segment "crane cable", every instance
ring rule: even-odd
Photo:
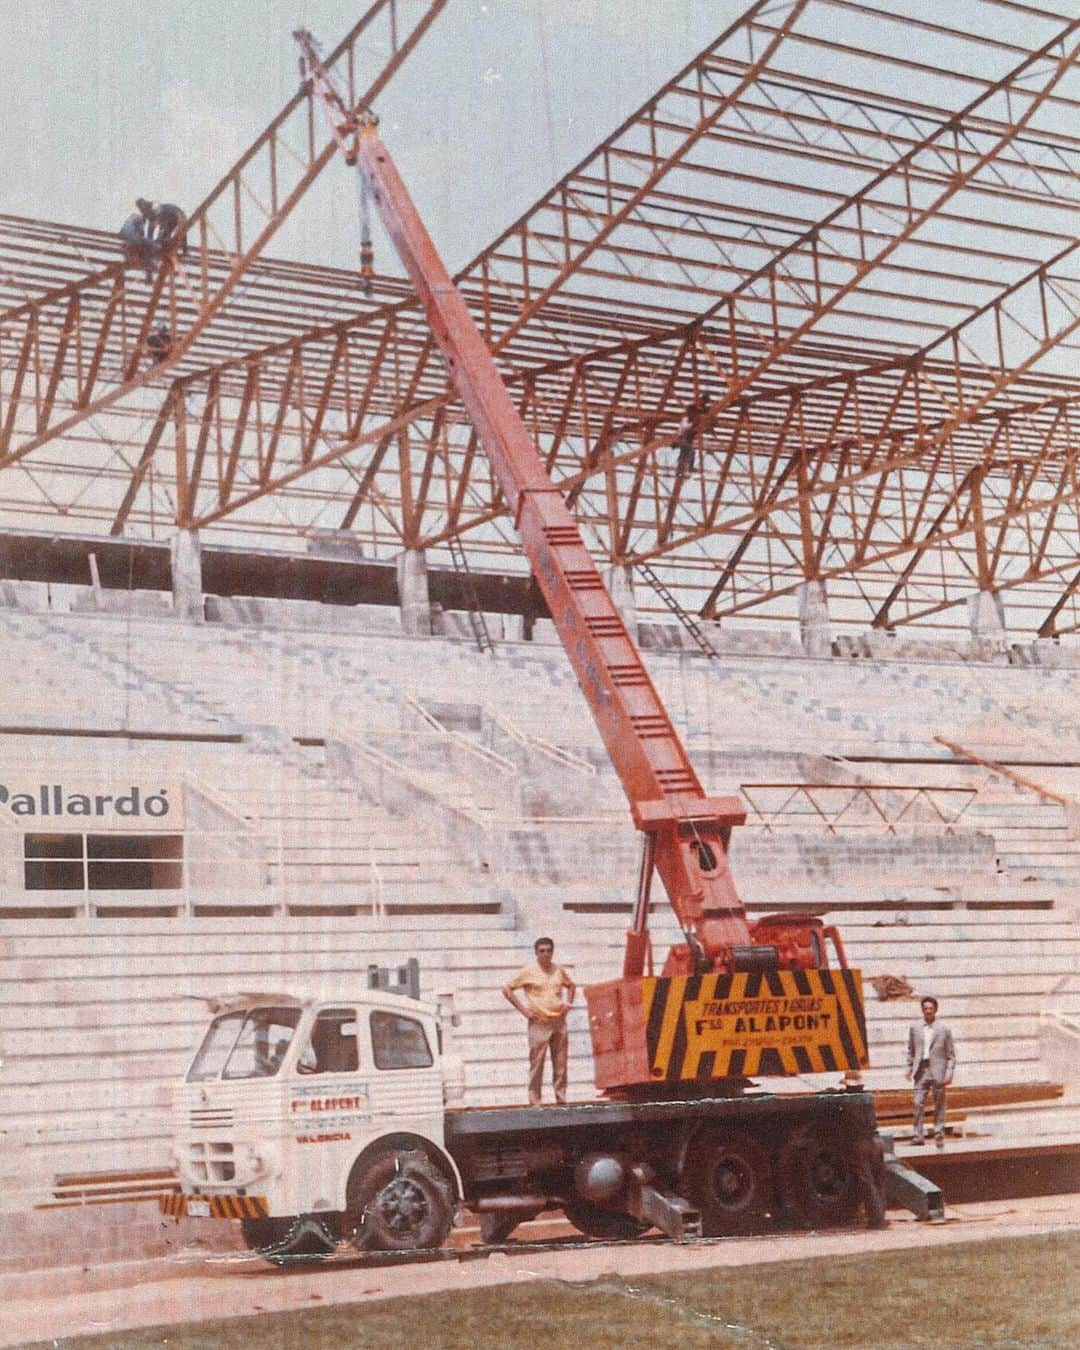
[[[371,229],[370,207],[367,183],[360,168],[356,165],[357,200],[360,229],[360,266],[361,288],[364,295],[370,295],[373,289],[374,269],[374,252]],[[325,65],[325,57],[322,47],[309,30],[300,30],[293,36],[303,37],[321,64]],[[306,57],[301,57],[300,68],[302,81],[311,78]],[[355,119],[360,112],[371,113],[370,107],[362,101],[351,113],[351,119]],[[338,107],[343,114],[349,114],[349,108],[343,105],[335,90],[334,96]]]

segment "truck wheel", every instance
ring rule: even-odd
[[[770,1160],[766,1151],[756,1140],[736,1130],[710,1129],[701,1132],[691,1143],[683,1171],[684,1184],[689,1198],[700,1210],[703,1235],[709,1237],[746,1232],[761,1227],[771,1204],[772,1196]]]
[[[784,1210],[797,1223],[812,1228],[849,1223],[858,1210],[859,1190],[852,1143],[842,1135],[830,1133],[820,1127],[809,1124],[795,1129],[782,1146],[778,1166],[779,1187]]]
[[[634,1239],[647,1231],[649,1226],[623,1212],[607,1209],[583,1199],[567,1200],[564,1205],[564,1212],[569,1222],[582,1233],[591,1237],[610,1239]]]
[[[247,1246],[273,1264],[281,1266],[323,1260],[334,1251],[340,1236],[338,1225],[334,1216],[324,1215],[302,1215],[295,1217],[248,1219],[242,1221],[242,1233]]]
[[[362,1250],[409,1251],[441,1247],[453,1221],[453,1197],[447,1181],[421,1152],[396,1152],[377,1155],[349,1179],[347,1220],[351,1241]]]

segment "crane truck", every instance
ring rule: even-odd
[[[861,1209],[870,1224],[883,1223],[884,1152],[870,1094],[853,1085],[816,1092],[764,1092],[754,1080],[836,1071],[855,1079],[868,1062],[860,974],[848,966],[839,933],[816,916],[778,913],[749,922],[727,860],[731,831],[746,819],[739,797],[707,796],[562,494],[553,483],[460,292],[445,269],[378,130],[374,113],[345,103],[310,33],[299,31],[302,76],[317,90],[347,163],[356,167],[413,284],[451,379],[489,458],[536,579],[628,800],[642,843],[641,868],[621,976],[586,989],[598,1099],[554,1107],[465,1107],[457,1101],[458,1065],[439,1006],[384,989],[324,988],[248,995],[220,1007],[177,1095],[179,1190],[160,1202],[166,1214],[240,1219],[249,1244],[276,1259],[325,1255],[342,1239],[365,1248],[408,1250],[440,1245],[461,1205],[478,1214],[484,1239],[499,1241],[522,1222],[556,1206],[586,1235],[626,1237],[655,1227],[672,1236],[742,1232],[767,1220],[810,1226],[850,1221]],[[655,972],[648,929],[652,882],[658,873],[684,936]]]

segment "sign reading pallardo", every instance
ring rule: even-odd
[[[184,827],[184,797],[182,784],[162,784],[157,779],[144,783],[72,780],[56,775],[61,781],[27,782],[4,775],[0,780],[0,816],[15,828],[33,831],[126,832],[142,831],[177,832]]]
[[[776,1075],[860,1069],[868,1065],[860,973],[847,968],[658,978],[642,981],[647,1050],[652,1078],[673,1081],[704,1080],[760,1074]]]

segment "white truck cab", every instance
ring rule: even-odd
[[[305,994],[245,993],[213,1001],[214,1015],[183,1082],[175,1091],[175,1160],[180,1192],[162,1198],[161,1209],[172,1216],[240,1218],[248,1245],[273,1258],[327,1253],[343,1238],[362,1247],[397,1249],[440,1245],[450,1227],[461,1186],[457,1169],[445,1146],[445,1105],[460,1094],[460,1061],[442,1049],[450,1024],[437,1005],[380,990],[353,988],[314,988]]]

